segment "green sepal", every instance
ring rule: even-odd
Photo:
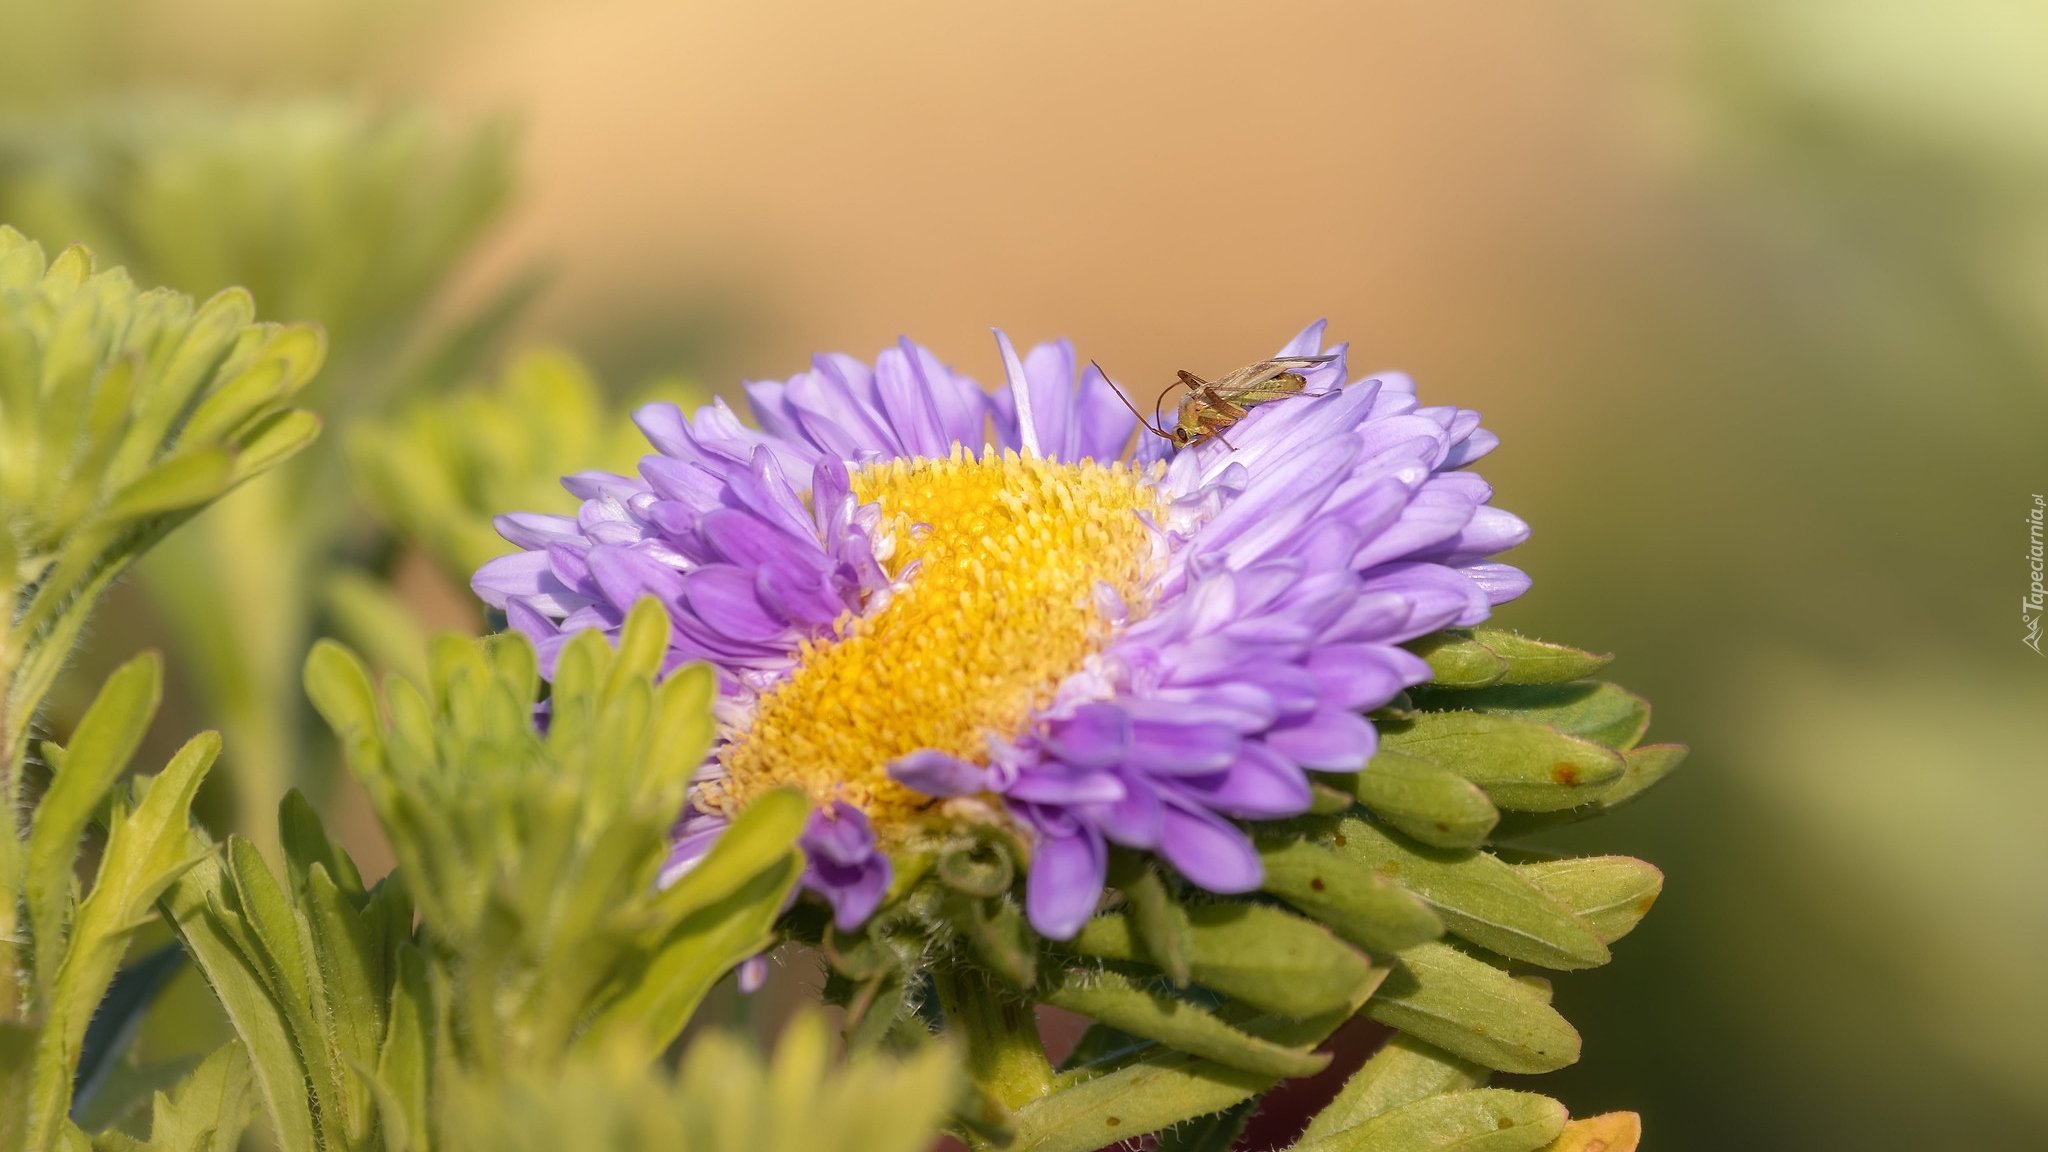
[[[1461,710],[1508,716],[1548,726],[1568,735],[1586,739],[1621,752],[1634,747],[1643,738],[1651,719],[1651,707],[1643,698],[1614,684],[1597,681],[1579,681],[1567,683],[1532,685],[1501,684],[1473,691],[1424,691],[1418,694],[1418,702],[1424,710]]]
[[[1294,1077],[1312,1074],[1328,1064],[1330,1056],[1300,1051],[1254,1037],[1187,1002],[1136,986],[1122,976],[1110,972],[1068,973],[1055,985],[1038,993],[1044,1002],[1101,1021],[1128,1033],[1153,1039],[1172,1048],[1250,1072],[1276,1077]]]
[[[1452,933],[1508,958],[1560,970],[1572,970],[1602,965],[1610,959],[1607,948],[1591,928],[1514,867],[1483,851],[1436,849],[1414,843],[1359,818],[1343,818],[1329,835],[1329,842],[1343,844],[1334,850],[1363,868],[1390,878],[1428,903]]]
[[[1267,906],[1230,902],[1196,906],[1188,910],[1191,975],[1195,983],[1263,1011],[1299,1018],[1314,1016],[1355,1001],[1376,976],[1369,960],[1319,925]],[[1093,918],[1074,939],[1071,947],[1085,955],[1126,962],[1145,962],[1153,959],[1126,913],[1111,913]]]
[[[1610,944],[1628,934],[1650,909],[1662,891],[1662,872],[1646,862],[1625,856],[1598,856],[1516,865],[1516,871],[1536,884],[1589,925],[1603,942]]]
[[[1498,629],[1477,628],[1470,631],[1471,638],[1508,663],[1508,669],[1498,683],[1510,685],[1548,684],[1583,679],[1612,662],[1613,655],[1600,655]]]
[[[1689,751],[1685,745],[1661,744],[1635,747],[1624,753],[1625,769],[1622,776],[1608,784],[1585,804],[1571,809],[1549,812],[1507,812],[1493,834],[1496,841],[1515,839],[1549,828],[1578,822],[1604,814],[1633,801],[1669,775],[1683,762]]]
[[[1418,945],[1400,955],[1392,972],[1363,1010],[1367,1016],[1479,1065],[1509,1073],[1532,1074],[1553,1071],[1577,1062],[1581,1044],[1577,1031],[1547,1003],[1546,995],[1509,975],[1444,943]]]
[[[1482,1088],[1428,1097],[1392,1110],[1352,1128],[1295,1145],[1294,1152],[1538,1152],[1562,1133],[1568,1118],[1564,1105],[1537,1094],[1498,1089]]]
[[[1036,984],[1039,939],[1016,904],[1005,898],[983,899],[956,895],[947,905],[953,910],[952,920],[963,934],[977,961],[1018,988],[1028,990]]]
[[[1189,916],[1163,882],[1156,867],[1149,862],[1141,866],[1136,877],[1121,886],[1130,908],[1129,921],[1149,958],[1176,988],[1186,988],[1192,978],[1191,967],[1195,948]]]
[[[1394,1109],[1431,1096],[1483,1086],[1490,1075],[1490,1070],[1444,1051],[1407,1034],[1396,1034],[1352,1075],[1331,1102],[1313,1117],[1300,1138],[1304,1144],[1349,1129]]]
[[[1023,1105],[1014,1112],[1015,1137],[1004,1152],[1088,1152],[1237,1105],[1271,1088],[1277,1079],[1174,1051],[1157,1050],[1137,1061]]]
[[[1263,830],[1255,841],[1263,866],[1262,889],[1329,927],[1339,937],[1374,954],[1393,953],[1423,941],[1435,939],[1444,932],[1444,921],[1418,898],[1352,857],[1276,828]]]
[[[1485,842],[1501,815],[1478,785],[1430,760],[1385,748],[1374,755],[1364,770],[1340,777],[1360,803],[1413,838],[1436,847],[1473,847]]]
[[[1598,797],[1600,788],[1624,775],[1625,761],[1619,753],[1590,741],[1566,735],[1545,725],[1505,716],[1468,712],[1423,712],[1406,724],[1389,724],[1381,731],[1381,747],[1434,761],[1479,786],[1502,809],[1549,811],[1578,806]]]
[[[1431,684],[1449,688],[1479,688],[1496,682],[1506,675],[1509,665],[1507,660],[1473,638],[1469,630],[1452,629],[1430,634],[1403,645],[1424,660],[1431,669]]]

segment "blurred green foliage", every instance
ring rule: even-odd
[[[532,278],[516,280],[468,314],[435,322],[432,304],[459,262],[505,205],[510,190],[510,137],[502,123],[457,130],[418,110],[375,111],[351,102],[328,100],[239,105],[179,99],[109,100],[0,125],[0,214],[40,234],[87,238],[146,278],[206,291],[241,283],[325,325],[331,339],[329,370],[304,400],[338,425],[382,410],[396,396],[431,390],[472,371],[538,285]],[[268,817],[289,787],[321,782],[294,671],[317,630],[328,572],[345,552],[362,548],[366,527],[338,444],[315,451],[273,480],[244,491],[157,551],[144,568],[145,584],[184,680],[227,736],[237,822],[270,851],[276,848]]]
[[[2037,66],[2048,13],[2023,3],[1747,2],[1686,5],[1674,86],[1689,144],[1670,233],[1612,291],[1640,343],[1623,351],[1575,434],[1527,478],[1542,498],[1516,504],[1540,529],[1522,553],[1542,592],[1505,616],[1522,627],[1589,637],[1627,652],[1631,681],[1660,701],[1658,724],[1695,741],[1695,761],[1666,797],[1618,816],[1605,841],[1660,863],[1671,892],[1634,939],[1634,963],[1559,990],[1560,1004],[1587,1033],[1587,1060],[1557,1077],[1567,1098],[1639,1107],[1660,1148],[2030,1149],[2039,1145],[2048,1099],[2038,1086],[2040,1011],[2011,973],[2048,961],[2041,896],[2000,879],[2030,865],[2026,776],[2042,761],[2038,715],[2048,669],[2019,642],[2026,504],[2048,484],[2040,443],[2048,418],[2048,261],[2040,258],[2048,217],[2048,74]],[[1556,464],[1597,446],[1597,467]],[[1521,483],[1504,464],[1497,485]]]

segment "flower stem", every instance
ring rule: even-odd
[[[968,1045],[967,1066],[970,1077],[1005,1107],[1013,1110],[1050,1092],[1054,1073],[1039,1036],[1031,1004],[1011,995],[978,972],[956,969],[936,974],[935,983],[948,1019],[964,1033]]]

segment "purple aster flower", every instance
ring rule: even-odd
[[[657,596],[673,618],[668,667],[705,660],[720,672],[720,740],[676,834],[667,880],[701,858],[736,807],[769,787],[799,786],[820,805],[802,841],[811,864],[804,880],[850,929],[872,914],[889,886],[889,851],[934,842],[962,823],[1006,820],[1029,834],[1028,918],[1046,936],[1070,938],[1096,909],[1112,844],[1158,853],[1192,883],[1221,894],[1253,890],[1261,864],[1239,822],[1296,816],[1310,805],[1309,771],[1356,771],[1376,748],[1368,712],[1429,673],[1400,643],[1449,626],[1475,624],[1529,586],[1522,572],[1487,559],[1527,537],[1522,520],[1488,505],[1492,490],[1466,467],[1498,443],[1466,409],[1420,406],[1407,377],[1388,373],[1346,384],[1344,345],[1308,370],[1303,395],[1254,406],[1226,435],[1181,449],[1146,435],[1099,370],[1080,370],[1066,341],[1039,345],[1021,359],[999,331],[1008,387],[991,395],[907,339],[870,364],[831,354],[789,381],[747,384],[754,429],[718,401],[687,420],[672,404],[647,405],[635,418],[655,448],[634,477],[585,472],[564,481],[584,502],[576,518],[513,514],[497,525],[523,551],[485,565],[473,586],[537,645],[547,675],[567,636],[586,627],[615,632],[640,596]],[[1320,321],[1279,351],[1293,358],[1321,353]]]

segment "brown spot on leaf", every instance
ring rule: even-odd
[[[1566,786],[1577,786],[1580,782],[1580,772],[1578,766],[1568,763],[1561,762],[1553,765],[1550,774],[1555,781]]]
[[[1310,881],[1310,885],[1312,889],[1319,892],[1325,890],[1325,883],[1321,877],[1312,877]]]
[[[1340,833],[1333,835],[1333,842],[1335,846],[1342,847],[1348,843],[1347,837]]]
[[[1500,1117],[1497,1122],[1497,1129],[1504,1130],[1513,1127],[1513,1121],[1506,1117]]]
[[[1120,1117],[1111,1116],[1106,1118],[1106,1124],[1111,1127],[1118,1126],[1122,1123]]]

